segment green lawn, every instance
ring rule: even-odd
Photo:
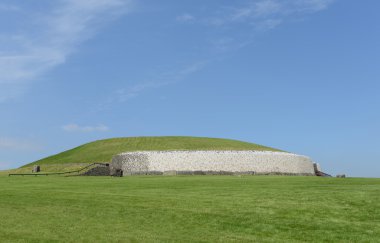
[[[24,166],[29,167],[34,164],[42,165],[47,164],[83,163],[104,162],[110,162],[113,156],[122,152],[139,151],[146,151],[159,150],[163,151],[172,150],[247,150],[270,151],[281,151],[276,149],[252,143],[228,139],[197,137],[183,137],[170,136],[166,137],[137,137],[115,138],[95,141],[72,149],[34,162]]]
[[[143,176],[116,178],[107,177],[14,177],[0,176],[0,242],[153,242],[246,242],[250,241],[265,242],[380,242],[380,179],[299,177],[271,176],[177,176],[170,177],[158,176]]]

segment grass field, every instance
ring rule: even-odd
[[[175,176],[171,177],[157,176],[143,176],[116,178],[109,177],[14,177],[0,176],[0,242],[184,242],[246,242],[250,241],[267,242],[380,242],[380,179],[299,177],[265,176]]]
[[[176,137],[138,137],[116,138],[95,141],[72,149],[34,162],[26,165],[23,167],[29,167],[35,164],[41,165],[48,164],[82,163],[105,162],[110,162],[114,155],[124,152],[138,151],[145,150],[143,151],[161,150],[165,151],[170,150],[247,150],[270,151],[279,151],[279,150],[272,148],[252,143],[228,139],[197,137]]]

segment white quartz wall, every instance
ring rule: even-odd
[[[121,169],[125,173],[147,172],[154,171],[164,172],[167,171],[218,171],[241,172],[270,173],[309,174],[314,174],[314,168],[312,160],[305,156],[282,152],[256,151],[144,151],[142,152],[130,152],[124,153],[114,156],[111,165],[111,174],[117,169]]]

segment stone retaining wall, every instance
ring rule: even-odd
[[[139,152],[130,152],[124,153],[114,156],[110,165],[111,175],[122,171],[123,175],[140,174],[227,174],[231,173],[250,174],[276,174],[299,175],[315,175],[313,163],[311,159],[305,156],[282,152],[256,151],[143,151]]]
[[[109,176],[110,174],[110,168],[107,166],[98,166],[93,168],[92,168],[85,172],[80,175],[84,176]]]

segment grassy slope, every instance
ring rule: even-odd
[[[37,161],[24,166],[30,166],[34,164],[49,164],[74,163],[109,162],[114,155],[123,152],[145,150],[259,150],[278,151],[278,150],[271,148],[251,143],[233,140],[212,138],[188,137],[131,137],[127,138],[117,138],[95,141],[58,154]]]
[[[214,242],[243,241],[272,242],[377,242],[380,238],[380,179],[299,177],[239,176],[228,176],[148,177],[141,176],[120,178],[104,177],[0,177],[0,238],[5,242],[84,242]]]
[[[65,164],[44,164],[39,167],[41,167],[41,171],[42,173],[61,172],[66,172],[79,170],[88,165],[88,163],[67,163]],[[11,173],[32,173],[33,167],[32,165],[28,165],[15,169],[13,169],[5,171],[0,171],[0,176],[3,175],[7,175]]]

